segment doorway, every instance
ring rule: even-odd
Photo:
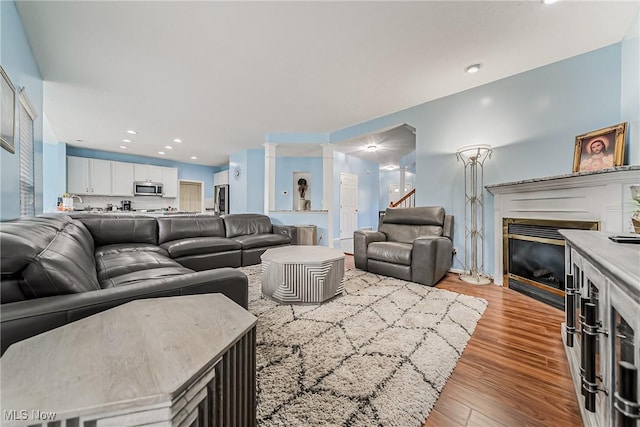
[[[358,197],[358,176],[356,175],[342,172],[340,175],[340,239],[340,248],[347,253],[353,253],[353,234],[357,227]]]
[[[183,212],[188,212],[201,213],[203,209],[204,196],[203,191],[204,183],[201,181],[195,181],[179,180],[179,210]]]

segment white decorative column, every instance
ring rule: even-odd
[[[275,169],[277,144],[273,143],[264,143],[265,151],[265,165],[264,188],[264,211],[265,215],[269,215],[269,212],[275,210]]]
[[[333,206],[333,164],[334,148],[333,144],[322,144],[323,158],[323,191],[322,210],[327,211],[327,216],[328,236],[325,236],[327,240],[327,246],[332,248],[334,239],[333,234],[334,227]]]

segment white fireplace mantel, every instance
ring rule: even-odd
[[[635,208],[629,187],[633,185],[640,185],[640,165],[633,165],[598,171],[525,180],[484,186],[494,197],[494,245],[495,249],[494,282],[499,285],[503,285],[503,218],[515,218],[591,221],[599,221],[601,231],[612,233],[631,232],[632,228],[630,219]]]

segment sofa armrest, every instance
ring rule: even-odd
[[[447,272],[450,268],[452,263],[453,243],[448,237],[433,236],[435,237],[422,237],[414,240],[412,252],[411,269],[412,281],[430,286],[435,285]]]
[[[370,243],[374,242],[387,241],[387,235],[379,231],[361,230],[356,230],[354,233],[354,257],[355,267],[362,270],[368,271],[368,267],[367,248]]]
[[[248,305],[248,281],[246,275],[230,267],[191,273],[182,275],[143,281],[123,286],[86,292],[47,297],[4,304],[0,312],[0,333],[2,354],[13,343],[114,307],[137,299],[211,293],[222,293],[246,309]]]
[[[291,244],[295,244],[297,240],[297,227],[289,225],[283,225],[275,224],[272,226],[273,234],[279,234],[288,236],[291,240]]]

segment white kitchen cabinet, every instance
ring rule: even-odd
[[[90,194],[89,173],[89,158],[71,157],[70,155],[67,159],[67,192],[71,194]]]
[[[111,162],[106,160],[90,159],[89,165],[91,185],[91,194],[100,195],[111,195]]]
[[[111,195],[111,162],[104,160],[84,158],[69,156],[67,158],[67,192],[73,194],[96,195]]]
[[[134,164],[134,171],[135,181],[142,181],[159,183],[162,182],[162,167],[158,166],[143,164]]]
[[[214,173],[214,186],[223,185],[228,185],[229,183],[229,172],[227,169],[226,171],[222,171],[220,172]]]
[[[161,181],[163,185],[163,197],[168,198],[176,198],[178,194],[178,169],[169,167],[162,167]]]
[[[114,196],[133,196],[134,168],[134,163],[117,162],[113,161],[111,163],[112,190],[111,194]]]

